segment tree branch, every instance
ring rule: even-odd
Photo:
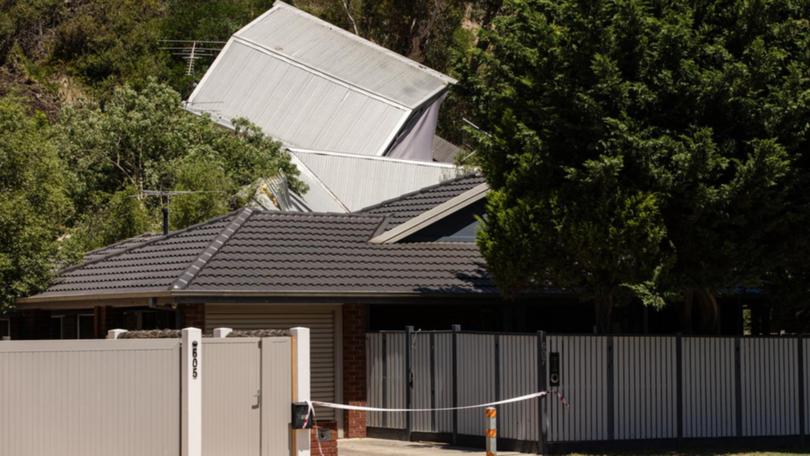
[[[349,19],[352,25],[355,34],[359,36],[360,35],[358,29],[357,25],[350,11],[349,4],[349,0],[340,0]]]

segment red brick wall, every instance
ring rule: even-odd
[[[338,456],[336,424],[336,422],[330,422],[322,423],[318,422],[318,427],[322,429],[328,429],[330,439],[318,442],[318,429],[316,428],[312,429],[311,434],[311,447],[310,454],[313,456],[325,456]],[[319,450],[319,442],[320,444],[320,453]]]
[[[183,322],[182,327],[194,327],[205,331],[205,313],[204,304],[182,304],[178,306],[178,311],[181,313]]]
[[[367,304],[344,304],[342,308],[343,334],[343,376],[344,400],[347,404],[363,406],[367,405],[366,382],[366,359],[365,335],[367,327],[368,309]],[[355,438],[366,437],[366,412],[345,411],[345,434],[346,438]]]

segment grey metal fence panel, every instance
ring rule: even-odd
[[[378,333],[366,334],[366,360],[367,398],[369,406],[376,407],[383,407],[383,370],[384,372],[382,342],[383,334]],[[380,412],[371,412],[367,414],[367,425],[370,427],[383,427],[383,414]]]
[[[384,380],[385,386],[385,399],[387,408],[406,408],[406,394],[407,376],[405,359],[406,341],[406,337],[404,333],[384,333],[386,352],[386,371]],[[399,412],[394,413],[386,413],[387,425],[384,427],[395,429],[404,429],[406,426],[406,418],[405,413]]]
[[[810,339],[806,338],[801,338],[802,349],[803,379],[804,383],[802,387],[804,388],[804,404],[801,405],[804,407],[804,414],[805,418],[804,423],[804,435],[810,435]]]
[[[261,409],[259,404],[261,384],[260,363],[261,355],[258,338],[203,339],[202,361],[205,371],[202,385],[203,437],[203,456],[254,456],[260,453]],[[287,366],[279,366],[282,370]]]
[[[495,385],[495,351],[494,336],[486,334],[458,334],[458,378],[461,380],[458,385],[459,391],[458,399],[461,406],[494,401],[496,396]],[[468,435],[483,435],[483,411],[479,409],[458,411],[458,433]]]
[[[736,435],[735,364],[735,346],[734,338],[708,337],[683,337],[682,342],[682,373],[683,437],[694,438],[708,438],[730,436]]]
[[[570,401],[570,408],[564,408],[556,398],[551,397],[545,401],[550,424],[548,439],[553,442],[608,440],[608,420],[607,411],[608,399],[607,336],[547,336],[547,351],[560,353],[561,385],[559,389]]]
[[[771,436],[799,434],[798,417],[798,379],[797,346],[795,338],[743,338],[741,342],[741,350],[740,357],[742,401],[742,431],[744,436]]]
[[[0,342],[0,455],[17,456],[67,455],[98,456],[178,456],[180,449],[180,340],[140,340],[18,341]]]
[[[412,365],[414,378],[413,393],[413,408],[433,408],[431,370],[431,353],[430,334],[424,333],[414,333],[412,336],[413,340]],[[430,412],[417,412],[412,414],[412,430],[420,432],[435,432],[435,428],[433,422],[433,414]]]
[[[653,336],[637,337],[613,337],[614,408],[615,440],[675,438],[677,435],[677,414],[676,339],[672,337],[657,337]]]
[[[504,399],[533,393],[537,391],[537,350],[538,340],[537,336],[530,336],[514,335],[514,336],[500,336],[500,398]],[[499,436],[519,440],[536,441],[538,437],[538,400],[532,400],[500,406],[498,412],[498,420]]]
[[[453,397],[455,385],[453,379],[453,357],[452,334],[440,333],[434,335],[435,359],[435,374],[436,402],[437,408],[451,407],[453,404]],[[448,433],[453,431],[453,416],[452,412],[436,412],[435,416],[436,422],[436,431]]]

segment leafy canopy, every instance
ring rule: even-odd
[[[296,179],[298,171],[278,144],[268,138],[255,126],[244,120],[234,120],[235,132],[219,126],[206,117],[195,116],[182,109],[179,95],[167,86],[151,81],[140,91],[124,85],[102,106],[90,104],[66,109],[60,122],[61,151],[65,161],[76,176],[72,196],[83,219],[77,220],[79,238],[86,249],[108,244],[159,226],[161,200],[144,196],[144,190],[191,191],[198,193],[171,198],[170,211],[173,228],[180,228],[224,213],[243,203],[236,195],[258,179],[284,173],[289,179],[293,190],[303,190],[303,184]]]
[[[633,0],[507,0],[490,30],[482,30],[483,50],[470,57],[476,64],[463,82],[475,108],[480,161],[493,188],[488,204],[488,217],[478,242],[501,288],[513,291],[546,283],[590,293],[602,309],[599,322],[605,330],[614,304],[639,297],[645,304],[660,306],[676,297],[703,303],[716,312],[715,294],[722,289],[737,286],[765,287],[775,275],[791,277],[792,259],[808,252],[804,225],[808,220],[808,144],[810,125],[810,2],[765,0],[705,2]]]
[[[63,165],[52,140],[53,130],[42,115],[30,115],[19,101],[9,97],[0,99],[0,191],[0,285],[0,311],[12,304],[16,298],[38,290],[48,283],[54,268],[54,260],[59,257],[60,251],[57,239],[63,232],[72,213],[72,205],[67,192],[68,185]]]

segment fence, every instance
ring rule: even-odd
[[[172,456],[276,456],[284,454],[309,455],[309,431],[290,429],[291,401],[309,399],[308,328],[299,328],[271,337],[202,338],[198,329],[183,329],[182,338],[100,340],[4,341],[0,345],[0,454],[19,456],[58,454],[69,456],[135,455]],[[112,338],[119,338],[124,331],[112,330]]]
[[[644,441],[681,442],[686,439],[749,438],[803,436],[810,431],[807,421],[810,340],[799,337],[610,336],[489,333],[453,331],[410,332],[394,331],[367,334],[367,377],[369,406],[392,408],[428,408],[462,406],[505,399],[542,390],[559,391],[569,400],[569,408],[553,397],[499,406],[499,445],[528,451],[593,443]],[[408,440],[416,432],[422,437],[453,441],[477,439],[480,444],[483,430],[480,410],[452,412],[370,413],[367,419],[371,434],[388,435],[393,431]]]

